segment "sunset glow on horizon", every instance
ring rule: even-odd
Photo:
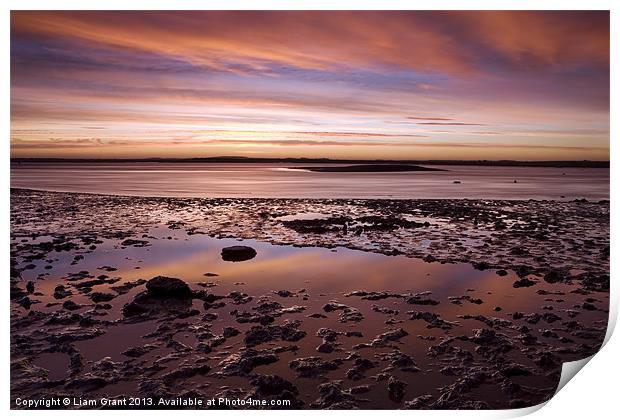
[[[408,12],[286,12],[155,11],[141,12],[38,12],[11,12],[11,156],[18,157],[114,158],[242,156],[374,159],[448,159],[609,160],[609,12],[452,12],[448,11]]]

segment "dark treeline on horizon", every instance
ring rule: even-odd
[[[300,163],[341,164],[415,164],[438,165],[501,166],[542,167],[569,167],[592,168],[610,168],[609,161],[592,161],[588,160],[576,161],[529,161],[507,160],[374,160],[352,159],[306,158],[262,158],[227,156],[218,157],[180,158],[11,158],[11,163],[142,163],[222,163]]]

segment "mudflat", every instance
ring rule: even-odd
[[[283,398],[296,408],[503,408],[535,405],[552,397],[558,382],[562,363],[595,354],[606,333],[609,302],[609,201],[416,200],[150,198],[11,190],[11,392],[14,397],[69,396],[188,396],[239,398]]]

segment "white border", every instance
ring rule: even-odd
[[[116,10],[202,10],[215,9],[234,10],[257,9],[321,10],[351,9],[356,10],[463,10],[499,9],[514,10],[611,10],[611,56],[612,70],[618,69],[619,20],[617,16],[620,2],[596,0],[582,1],[566,0],[562,1],[522,0],[518,1],[498,0],[438,0],[431,2],[420,2],[401,0],[359,0],[355,1],[329,0],[300,1],[280,0],[221,0],[211,1],[189,0],[174,1],[160,0],[92,0],[88,2],[73,0],[24,0],[20,1],[6,0],[2,2],[1,22],[3,63],[1,74],[2,104],[2,132],[5,136],[2,146],[5,154],[0,176],[5,192],[5,203],[2,207],[2,236],[6,239],[0,242],[3,252],[0,262],[5,281],[5,293],[8,289],[9,253],[9,205],[7,197],[10,186],[10,141],[10,70],[9,66],[10,44],[10,10],[90,9],[95,10],[111,9]],[[618,408],[617,390],[619,369],[615,354],[620,354],[620,343],[616,337],[608,335],[609,342],[605,346],[579,374],[577,379],[570,382],[540,410],[535,412],[531,418],[545,418],[549,416],[567,419],[602,419],[611,418]],[[82,417],[84,412],[54,411],[9,411],[9,313],[7,304],[4,321],[1,325],[4,345],[0,347],[3,361],[0,365],[3,376],[0,392],[6,414],[19,418],[35,418],[44,416],[52,420]],[[414,411],[390,411],[389,416],[443,419],[463,418],[470,419],[499,418],[516,417],[537,410],[540,406],[533,409],[494,411]],[[292,412],[226,411],[186,411],[181,415],[195,418],[215,415],[219,419],[236,419],[249,416],[257,418],[284,419],[290,416]],[[617,71],[611,76],[611,133],[617,133],[618,117],[618,94]],[[314,418],[317,414],[325,418],[334,418],[354,413],[303,410],[295,412],[294,416],[304,419]],[[131,412],[133,418],[164,419],[170,416],[170,411],[154,411]],[[610,325],[615,325],[618,308],[618,294],[612,279]],[[619,169],[612,163],[611,172],[611,214],[617,214],[613,188]],[[125,412],[88,411],[88,415],[97,418],[129,414]],[[374,411],[359,411],[353,415],[369,419],[384,413]],[[611,220],[611,238],[617,237],[617,225]],[[612,245],[611,260],[616,261],[616,247]],[[611,274],[613,280],[615,272],[613,264]],[[610,153],[612,157],[614,148],[612,143]]]

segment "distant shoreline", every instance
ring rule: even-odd
[[[310,164],[314,163],[325,164],[335,164],[368,165],[377,164],[408,165],[445,165],[518,167],[593,168],[610,168],[610,161],[529,161],[507,160],[371,160],[349,159],[307,158],[265,158],[231,157],[223,156],[221,157],[187,158],[152,158],[130,159],[115,159],[109,158],[95,159],[87,158],[83,159],[67,158],[11,158],[11,164],[35,163],[257,163]]]

